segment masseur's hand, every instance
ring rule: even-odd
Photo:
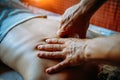
[[[53,39],[48,39],[45,41],[49,44],[42,45],[38,45],[37,47],[40,51],[38,55],[38,57],[43,58],[49,58],[54,59],[52,58],[60,59],[64,60],[62,61],[56,65],[53,66],[47,69],[46,70],[47,73],[53,73],[62,69],[66,67],[70,67],[79,65],[83,63],[84,61],[84,56],[83,58],[85,45],[86,40],[77,39],[71,38],[64,39],[60,38],[61,39],[55,38]]]
[[[58,36],[63,37],[68,37],[68,36],[70,37],[73,36],[71,37],[75,36],[76,38],[76,36],[80,38],[85,38],[86,36],[86,32],[88,28],[89,24],[89,19],[88,19],[86,14],[83,14],[79,7],[80,7],[79,4],[76,5],[67,9],[63,15],[62,18],[61,24],[59,30],[57,32]]]

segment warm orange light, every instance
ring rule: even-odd
[[[27,3],[30,5],[36,6],[39,7],[42,5],[43,6],[50,6],[52,4],[56,1],[52,0],[21,0],[22,2]],[[50,5],[49,5],[49,4],[50,4]]]
[[[43,0],[31,0],[33,3],[33,1],[36,2],[45,1]]]
[[[45,9],[51,11],[55,12],[59,11],[60,13],[61,10],[58,9],[63,9],[62,12],[65,8],[63,6],[67,5],[65,3],[65,1],[69,2],[66,0],[21,0],[22,2],[28,4],[26,5],[31,5],[36,7]]]

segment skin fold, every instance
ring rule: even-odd
[[[10,31],[9,32],[3,40],[0,45],[0,57],[1,61],[13,69],[18,72],[23,76],[24,80],[95,80],[98,72],[98,66],[95,65],[97,64],[87,63],[82,65],[74,68],[70,67],[67,68],[62,71],[59,72],[54,74],[47,74],[45,71],[47,68],[57,64],[62,60],[56,59],[48,59],[38,58],[37,56],[39,51],[34,47],[39,44],[46,44],[44,40],[48,38],[54,38],[59,37],[56,35],[56,31],[57,31],[60,24],[60,22],[52,19],[45,19],[39,18],[35,18],[30,20],[29,20],[22,23],[18,25]]]
[[[87,62],[94,62],[100,64],[116,65],[119,66],[120,64],[120,36],[119,32],[118,35],[113,35],[106,37],[102,37],[91,39],[85,39],[86,35],[86,32],[89,25],[89,22],[92,16],[107,0],[81,0],[79,3],[67,9],[65,12],[62,16],[62,18],[59,30],[57,32],[58,36],[63,37],[67,37],[73,35],[75,35],[79,38],[72,38],[74,39],[68,38],[69,39],[59,38],[50,38],[46,40],[46,43],[49,43],[45,45],[38,45],[39,55],[37,55],[41,58],[49,58],[54,59],[52,58],[60,59],[58,58],[62,59],[62,61],[56,65],[53,66],[46,69],[46,72],[49,73],[53,73],[57,71],[59,71],[67,67],[73,66],[77,66]],[[53,51],[50,51],[51,50]]]
[[[91,62],[99,64],[104,64],[120,66],[120,38],[120,34],[116,34],[108,37],[100,37],[91,39],[87,39],[71,38],[63,38],[59,39],[59,38],[46,39],[46,42],[49,44],[39,45],[38,46],[39,54],[38,56],[42,58],[49,58],[53,59],[53,58],[57,59],[61,59],[64,61],[62,61],[56,65],[48,68],[46,71],[48,73],[53,73],[57,71],[59,71],[67,67],[74,66],[78,66],[83,64],[84,63],[91,63]]]
[[[81,1],[77,4],[67,9],[62,16],[62,18],[59,30],[57,32],[58,36],[63,37],[74,35],[76,35],[80,38],[86,38],[86,32],[89,26],[90,19],[95,12],[104,4],[102,3],[104,3],[108,0],[79,0]]]

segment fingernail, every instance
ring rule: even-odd
[[[50,39],[46,39],[46,42],[50,42]]]
[[[51,69],[46,69],[47,74],[48,73],[51,73]]]
[[[61,31],[59,29],[57,32],[57,35],[60,35]]]
[[[39,44],[38,49],[42,49],[42,45],[40,45]]]
[[[61,30],[58,30],[57,33],[58,36],[62,36],[65,32]]]

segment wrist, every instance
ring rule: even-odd
[[[93,14],[89,14],[88,11],[88,10],[85,5],[84,6],[81,2],[77,4],[77,8],[74,12],[74,17],[75,15],[74,20],[75,18],[84,20],[89,22],[90,19]]]
[[[110,62],[109,61],[109,57],[108,56],[111,49],[110,45],[109,47],[108,45],[112,44],[108,41],[109,39],[108,40],[104,37],[99,37],[101,38],[97,38],[91,39],[87,41],[86,42],[86,46],[84,52],[84,57],[85,61],[90,62],[97,63],[98,64],[102,64]]]
[[[94,12],[95,11],[91,11],[91,13],[89,12],[89,8],[85,5],[79,3],[79,7],[78,14],[79,17],[83,17],[81,18],[89,21],[92,16]]]
[[[84,18],[89,19],[90,19],[95,12],[102,6],[102,4],[106,2],[108,0],[90,0],[92,1],[86,0],[81,0],[79,3],[79,11],[82,15],[83,13]]]
[[[81,52],[79,55],[80,57],[80,61],[87,62],[90,60],[89,53],[87,49],[88,47],[87,48],[89,40],[90,39],[85,39],[84,41],[86,42],[82,45]]]
[[[107,62],[106,57],[109,50],[105,47],[104,46],[104,42],[103,44],[102,38],[96,38],[94,39],[90,39],[87,41],[86,41],[85,45],[84,54],[84,58],[86,62],[99,63],[97,64],[104,63],[105,63],[106,60]],[[106,48],[106,49],[105,50],[105,48]]]
[[[83,58],[85,62],[91,61],[92,57],[91,58],[92,53],[91,55],[91,49],[89,48],[89,44],[90,40],[87,40],[84,45],[83,50]]]

